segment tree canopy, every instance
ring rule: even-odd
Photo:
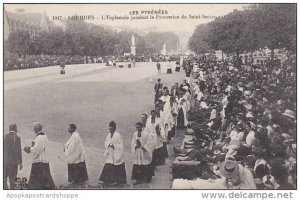
[[[117,32],[98,25],[90,24],[83,21],[66,21],[64,29],[57,27],[47,32],[40,32],[36,37],[30,37],[29,33],[25,31],[19,31],[11,33],[7,42],[10,51],[18,54],[19,56],[28,54],[33,55],[39,55],[43,54],[50,55],[70,55],[93,56],[102,56],[111,55],[120,56],[126,53],[130,53],[130,39],[133,34],[137,40],[136,51],[138,55],[147,55],[155,53],[160,53],[163,47],[163,44],[166,43],[168,51],[172,50],[176,50],[179,40],[178,36],[170,32],[151,32],[145,35],[140,35],[131,31],[123,31]]]
[[[189,48],[196,53],[201,53],[206,52],[212,49],[215,50],[221,50],[227,53],[238,53],[246,51],[254,51],[260,48],[264,48],[266,47],[273,51],[276,49],[285,48],[291,51],[296,51],[296,4],[258,4],[256,5],[252,5],[245,9],[240,11],[236,10],[207,24],[199,25],[194,32],[189,41]]]

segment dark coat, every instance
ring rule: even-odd
[[[14,165],[18,165],[22,163],[22,159],[21,142],[20,137],[18,137],[14,132],[10,132],[4,136],[4,163],[7,167],[7,165],[13,166]]]

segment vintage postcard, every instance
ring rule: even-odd
[[[3,190],[111,190],[193,190],[242,190],[246,193],[224,193],[224,198],[249,198],[254,194],[247,190],[269,191],[264,198],[291,198],[291,191],[297,189],[297,132],[296,128],[297,98],[296,93],[297,34],[297,4],[174,4],[86,4],[82,3],[70,4],[16,4],[4,3],[3,11]],[[288,190],[277,193],[272,190]]]

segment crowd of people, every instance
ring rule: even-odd
[[[100,63],[104,63],[108,66],[112,66],[117,63],[127,62],[131,62],[131,58],[129,55],[116,57],[117,56],[78,56],[80,55],[74,56],[50,56],[46,55],[42,56],[38,55],[29,55],[25,58],[12,58],[14,57],[4,59],[4,71],[19,70],[23,69],[38,68],[44,67],[55,66],[60,65],[58,64],[62,62],[68,65],[85,64]],[[135,57],[135,62],[149,62],[149,61],[153,62],[157,61],[164,62],[169,60],[173,61],[178,59],[178,56],[174,56],[152,55],[146,56],[140,55]]]
[[[156,166],[164,165],[169,155],[167,145],[180,129],[185,131],[185,138],[181,147],[174,146],[174,152],[177,156],[173,164],[173,189],[186,189],[190,185],[192,189],[294,189],[296,185],[296,70],[295,57],[291,56],[282,66],[277,64],[267,66],[245,65],[237,66],[233,62],[221,62],[193,57],[187,58],[183,63],[187,78],[181,83],[175,83],[170,87],[163,84],[160,77],[154,87],[154,107],[149,116],[145,113],[141,115],[141,120],[136,123],[136,131],[133,135],[131,146],[133,161],[131,180],[132,184],[150,183],[155,173]],[[127,183],[122,135],[118,132],[116,123],[112,120],[109,124],[109,132],[105,141],[105,163],[99,179],[99,184],[105,186],[119,186]],[[24,152],[34,155],[28,185],[28,189],[54,189],[55,185],[51,176],[47,149],[48,137],[42,131],[42,123],[34,123],[34,130],[36,137],[31,147],[24,147]],[[88,180],[85,149],[75,124],[70,124],[68,130],[70,137],[66,143],[64,151],[68,166],[68,181],[72,184],[82,184]],[[5,182],[9,180],[11,189],[16,187],[14,179],[22,165],[20,138],[15,134],[18,132],[16,124],[12,124],[4,140],[4,174]]]
[[[64,62],[66,64],[82,64],[86,63],[84,57],[78,56],[27,56],[26,59],[22,58],[18,58],[4,59],[4,71],[18,70],[22,69],[39,68],[44,67],[55,66],[59,65],[60,62]]]
[[[296,189],[296,76],[296,61],[295,56],[291,56],[281,66],[279,62],[257,66],[253,64],[237,66],[234,61],[228,62],[220,62],[193,58],[185,62],[187,67],[193,68],[193,82],[190,88],[194,102],[188,118],[189,122],[182,148],[174,148],[174,152],[179,156],[174,160],[173,173],[173,189],[180,189]]]

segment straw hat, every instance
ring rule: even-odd
[[[239,167],[237,162],[232,160],[225,160],[225,161],[221,163],[220,168],[220,174],[225,177],[228,178],[229,178],[239,175]]]
[[[281,114],[287,116],[291,118],[295,118],[295,113],[291,110],[286,109],[284,112],[284,113]]]

